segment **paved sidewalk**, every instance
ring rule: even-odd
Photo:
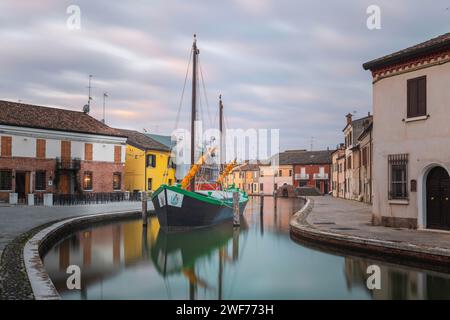
[[[329,196],[324,197],[311,197],[314,202],[314,205],[306,220],[313,228],[323,231],[377,240],[393,242],[400,244],[411,244],[419,247],[433,249],[440,248],[450,250],[450,232],[442,232],[393,228],[384,227],[371,225],[371,206],[355,201],[334,198]]]
[[[70,206],[55,206],[51,207],[37,206],[0,206],[0,257],[6,245],[15,238],[21,234],[33,228],[51,221],[71,217],[85,215],[103,213],[109,213],[125,211],[137,211],[141,210],[141,202],[115,202],[113,203],[88,205]],[[150,210],[154,209],[152,204],[149,200],[148,208]]]

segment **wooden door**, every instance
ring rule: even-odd
[[[16,187],[15,192],[18,193],[18,197],[20,200],[25,199],[26,191],[26,173],[24,172],[16,172],[15,177],[15,185]]]
[[[450,230],[450,178],[446,170],[441,167],[436,167],[429,172],[427,179],[427,228]]]
[[[62,174],[60,177],[59,185],[60,193],[65,194],[70,194],[70,179],[69,175],[65,174]]]
[[[25,175],[25,192],[26,194],[30,193],[31,189],[30,180],[30,172],[26,172]]]

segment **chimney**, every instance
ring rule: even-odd
[[[352,114],[350,113],[346,115],[347,121],[347,125],[352,123]]]

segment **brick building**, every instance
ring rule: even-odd
[[[126,138],[114,129],[93,118],[86,113],[61,109],[4,101],[0,101],[0,201],[8,201],[11,194],[17,194],[19,201],[26,198],[27,194],[55,193],[60,194],[90,193],[103,192],[115,192],[124,190],[123,183]]]
[[[293,165],[294,171],[293,183],[295,187],[314,187],[323,194],[328,194],[331,187],[331,155],[333,151],[329,150],[324,150],[320,151],[308,151],[298,152],[290,154],[290,161]]]

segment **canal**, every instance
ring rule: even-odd
[[[44,263],[51,279],[63,299],[423,299],[450,298],[450,275],[345,255],[339,255],[318,250],[294,242],[289,235],[289,221],[292,214],[302,207],[301,200],[279,199],[276,214],[273,205],[273,198],[264,199],[264,213],[260,214],[260,203],[258,198],[250,199],[239,228],[226,224],[200,230],[173,234],[161,232],[156,217],[151,217],[147,228],[143,228],[141,220],[130,220],[92,227],[69,235],[48,251],[44,258]],[[81,290],[68,290],[66,284],[67,277],[66,270],[69,265],[78,265],[81,269]],[[369,290],[366,285],[368,265],[377,264],[381,270],[381,290]]]

